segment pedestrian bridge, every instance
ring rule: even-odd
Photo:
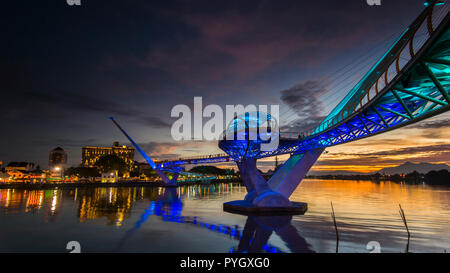
[[[443,113],[450,109],[450,53],[449,2],[430,0],[425,3],[424,9],[386,52],[356,85],[349,91],[345,97],[314,131],[308,134],[298,132],[298,137],[288,136],[278,131],[269,131],[271,138],[279,138],[278,148],[263,152],[261,146],[265,141],[250,139],[251,129],[248,125],[247,115],[242,119],[244,126],[234,133],[244,135],[242,140],[224,138],[219,141],[219,147],[227,154],[213,155],[155,163],[126,133],[114,120],[117,125],[167,185],[175,185],[177,175],[172,179],[168,179],[164,172],[175,172],[179,174],[182,165],[206,164],[233,161],[237,163],[248,192],[245,200],[249,205],[259,207],[287,207],[292,206],[288,199],[300,182],[320,156],[325,148],[358,140],[391,131]],[[269,181],[265,181],[256,168],[256,159],[289,154],[290,158]]]
[[[416,19],[402,34],[391,47],[363,78],[313,132],[306,134],[300,132],[296,135],[281,132],[273,133],[273,137],[279,137],[279,147],[272,151],[261,151],[260,147],[261,141],[237,140],[220,140],[219,147],[227,154],[210,155],[157,162],[157,167],[163,169],[186,165],[207,164],[234,161],[238,162],[244,158],[264,158],[287,154],[301,154],[310,150],[329,147],[369,137],[400,128],[442,113],[449,110],[450,97],[449,93],[450,81],[450,53],[449,4],[441,1],[432,1]]]
[[[423,11],[419,16],[403,33],[394,44],[355,87],[351,89],[346,97],[310,135],[298,139],[284,138],[280,133],[280,144],[276,150],[264,152],[260,150],[258,145],[250,145],[245,141],[223,140],[219,143],[219,147],[236,160],[249,157],[256,158],[262,158],[285,154],[296,154],[303,153],[311,149],[324,148],[357,140],[390,131],[422,120],[439,114],[449,110],[450,98],[449,94],[450,78],[450,35],[448,7],[450,3],[442,4],[435,2]],[[444,9],[446,15],[440,20],[433,16],[440,9]]]

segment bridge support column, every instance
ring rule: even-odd
[[[313,165],[325,149],[315,149],[299,155],[294,155],[287,161],[283,165],[269,181],[266,181],[256,166],[256,159],[252,158],[243,160],[237,163],[244,183],[248,192],[244,201],[237,201],[229,202],[224,204],[224,210],[231,212],[246,213],[270,213],[281,214],[285,213],[290,214],[303,214],[307,208],[307,204],[304,203],[290,202],[289,198]]]
[[[272,177],[268,182],[268,184],[272,190],[276,192],[281,194],[286,197],[289,198],[301,182],[306,175],[310,169],[318,159],[323,152],[324,148],[317,149],[308,151],[303,154],[295,155],[291,156],[289,160],[285,162],[279,170]]]
[[[176,186],[176,182],[178,178],[179,174],[180,173],[174,173],[173,179],[169,179],[165,173],[157,168],[156,164],[153,161],[141,148],[125,131],[115,120],[111,117],[112,122],[117,126],[128,139],[147,162],[155,171],[160,177],[166,187],[172,187]]]
[[[241,179],[242,179],[247,190],[247,195],[246,195],[244,200],[247,201],[252,202],[256,196],[256,192],[255,187],[251,179],[250,178],[246,165],[245,161],[240,161],[236,163],[238,164],[237,165],[241,175]]]
[[[244,200],[257,207],[290,207],[292,206],[291,202],[287,198],[271,189],[264,178],[259,171],[256,166],[256,158],[251,158],[249,159],[244,159],[240,162],[238,164],[241,174],[243,180],[248,192]]]

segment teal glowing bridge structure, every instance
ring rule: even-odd
[[[293,207],[288,198],[323,152],[325,148],[369,137],[400,128],[450,110],[450,25],[449,2],[430,0],[425,3],[425,8],[410,26],[406,28],[397,40],[345,97],[310,135],[297,138],[284,137],[283,133],[266,130],[273,138],[277,138],[279,143],[278,147],[269,151],[262,151],[263,140],[250,140],[255,128],[250,128],[248,114],[240,121],[247,126],[233,133],[244,135],[241,140],[225,138],[219,141],[219,146],[227,155],[212,155],[199,158],[183,159],[154,163],[117,123],[116,124],[129,139],[150,165],[161,177],[166,185],[174,185],[181,166],[186,165],[215,163],[233,161],[237,163],[243,180],[248,192],[243,204],[231,204],[235,207]],[[275,156],[289,154],[290,157],[269,181],[265,180],[256,168],[257,159]],[[176,172],[174,179],[168,179],[164,172]],[[229,126],[233,125],[237,118]],[[260,128],[256,128],[258,133]]]
[[[262,158],[285,154],[296,154],[317,148],[324,148],[372,136],[399,128],[439,114],[449,110],[450,98],[449,94],[450,80],[450,41],[449,14],[447,13],[438,26],[434,28],[433,9],[446,8],[449,4],[435,6],[438,2],[432,2],[403,33],[394,44],[366,75],[348,94],[310,136],[300,139],[280,138],[280,144],[277,150],[266,152],[261,152],[257,150],[247,152],[251,157]],[[236,161],[243,158],[242,147],[246,147],[246,141],[224,141],[220,142],[219,146]],[[425,28],[428,36],[424,44],[418,49],[418,32]]]

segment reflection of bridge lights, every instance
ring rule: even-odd
[[[198,217],[181,216],[183,205],[179,199],[178,201],[168,203],[163,201],[152,201],[149,206],[145,211],[140,220],[136,224],[136,228],[139,228],[147,219],[151,215],[155,215],[161,217],[161,220],[165,222],[171,222],[183,224],[189,224],[207,229],[211,231],[215,232],[219,234],[224,234],[229,236],[233,239],[239,240],[242,238],[242,234],[239,229],[239,226],[230,227],[222,224],[212,224],[204,222],[198,220]],[[271,253],[278,253],[283,252],[275,247],[265,244],[263,248],[266,252]],[[230,253],[235,253],[236,251],[231,248]]]

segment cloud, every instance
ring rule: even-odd
[[[182,145],[178,143],[162,142],[146,142],[148,143],[140,144],[140,145],[143,150],[154,160],[158,160],[173,159],[180,157],[180,155],[176,150]]]
[[[42,115],[46,115],[46,113],[54,113],[46,116],[65,118],[72,115],[72,110],[77,110],[81,112],[89,111],[103,113],[107,116],[113,116],[117,115],[131,118],[134,121],[153,128],[168,128],[172,125],[170,123],[158,117],[151,113],[147,113],[136,110],[125,104],[118,103],[112,100],[106,98],[68,92],[55,92],[51,93],[37,92],[25,92],[22,96],[26,97],[28,101],[32,101],[33,105],[37,101],[48,106],[35,113]],[[22,109],[22,114],[26,114],[30,111],[34,113],[34,109]]]
[[[416,11],[407,10],[400,19],[394,11],[405,4],[405,0],[386,4],[375,12],[359,0],[340,2],[329,0],[304,3],[297,1],[243,1],[187,1],[178,3],[175,9],[173,4],[153,6],[151,12],[157,16],[162,24],[169,22],[168,33],[164,35],[164,41],[152,41],[143,59],[140,55],[135,60],[137,65],[160,69],[172,75],[185,84],[198,87],[220,82],[227,87],[239,85],[256,79],[263,81],[280,69],[295,71],[305,68],[322,65],[342,52],[347,52],[352,48],[371,46],[387,36],[386,29],[397,29],[412,19],[407,16]]]
[[[189,142],[150,142],[139,144],[144,151],[154,160],[173,160],[177,159],[181,157],[185,158],[190,156],[186,153],[196,156],[207,155],[213,154],[224,153],[219,151],[218,150],[216,142],[198,141],[191,141]]]
[[[421,137],[427,139],[450,139],[450,130],[447,129],[450,128],[450,117],[449,113],[444,113],[444,114],[434,117],[424,121],[419,122],[409,126],[405,127],[406,130],[413,129],[417,129]]]
[[[324,118],[323,114],[324,108],[321,102],[320,98],[328,93],[328,91],[325,87],[326,80],[315,79],[317,80],[310,80],[296,85],[288,89],[281,91],[281,98],[282,102],[289,106],[296,113],[299,118],[282,127],[281,130],[286,131],[304,132],[312,130],[316,128]],[[285,116],[280,118],[286,118]]]
[[[382,156],[403,155],[414,154],[418,153],[427,152],[443,152],[450,151],[450,144],[444,144],[440,145],[417,146],[402,148],[385,150],[381,151],[364,153],[331,153],[331,155],[344,156],[355,156],[359,157],[372,156]]]
[[[450,158],[450,144],[440,144],[438,145],[431,145],[417,146],[377,151],[373,152],[356,152],[352,153],[346,152],[332,152],[323,156],[319,161],[317,165],[342,166],[347,166],[356,165],[365,166],[402,163],[406,160],[412,161],[429,162],[449,162]]]
[[[136,118],[136,121],[144,125],[149,126],[155,128],[168,128],[172,125],[168,122],[167,122],[160,118],[155,116],[149,116],[145,114],[142,114]]]
[[[11,120],[26,119],[44,119],[73,120],[85,111],[102,113],[107,117],[116,115],[121,116],[128,117],[133,121],[154,128],[168,128],[172,125],[167,121],[150,112],[145,112],[132,107],[130,103],[125,103],[123,99],[119,101],[111,99],[110,92],[104,92],[91,90],[92,86],[79,90],[75,88],[61,89],[53,87],[53,84],[48,82],[44,85],[35,80],[31,80],[25,72],[26,70],[24,64],[2,61],[0,64],[0,73],[5,74],[4,89],[6,91],[2,99],[9,102],[2,105],[3,118]],[[121,94],[131,97],[128,93],[132,95],[129,88],[124,87]]]
[[[420,122],[414,125],[406,127],[406,128],[411,129],[432,129],[449,128],[450,126],[450,119],[441,119],[443,120],[438,120],[426,121]]]
[[[99,142],[99,140],[95,138],[83,139],[76,139],[60,138],[54,139],[44,138],[42,139],[35,139],[31,141],[32,143],[36,145],[47,146],[55,146],[59,145],[64,147],[79,148],[86,145],[94,145]]]

